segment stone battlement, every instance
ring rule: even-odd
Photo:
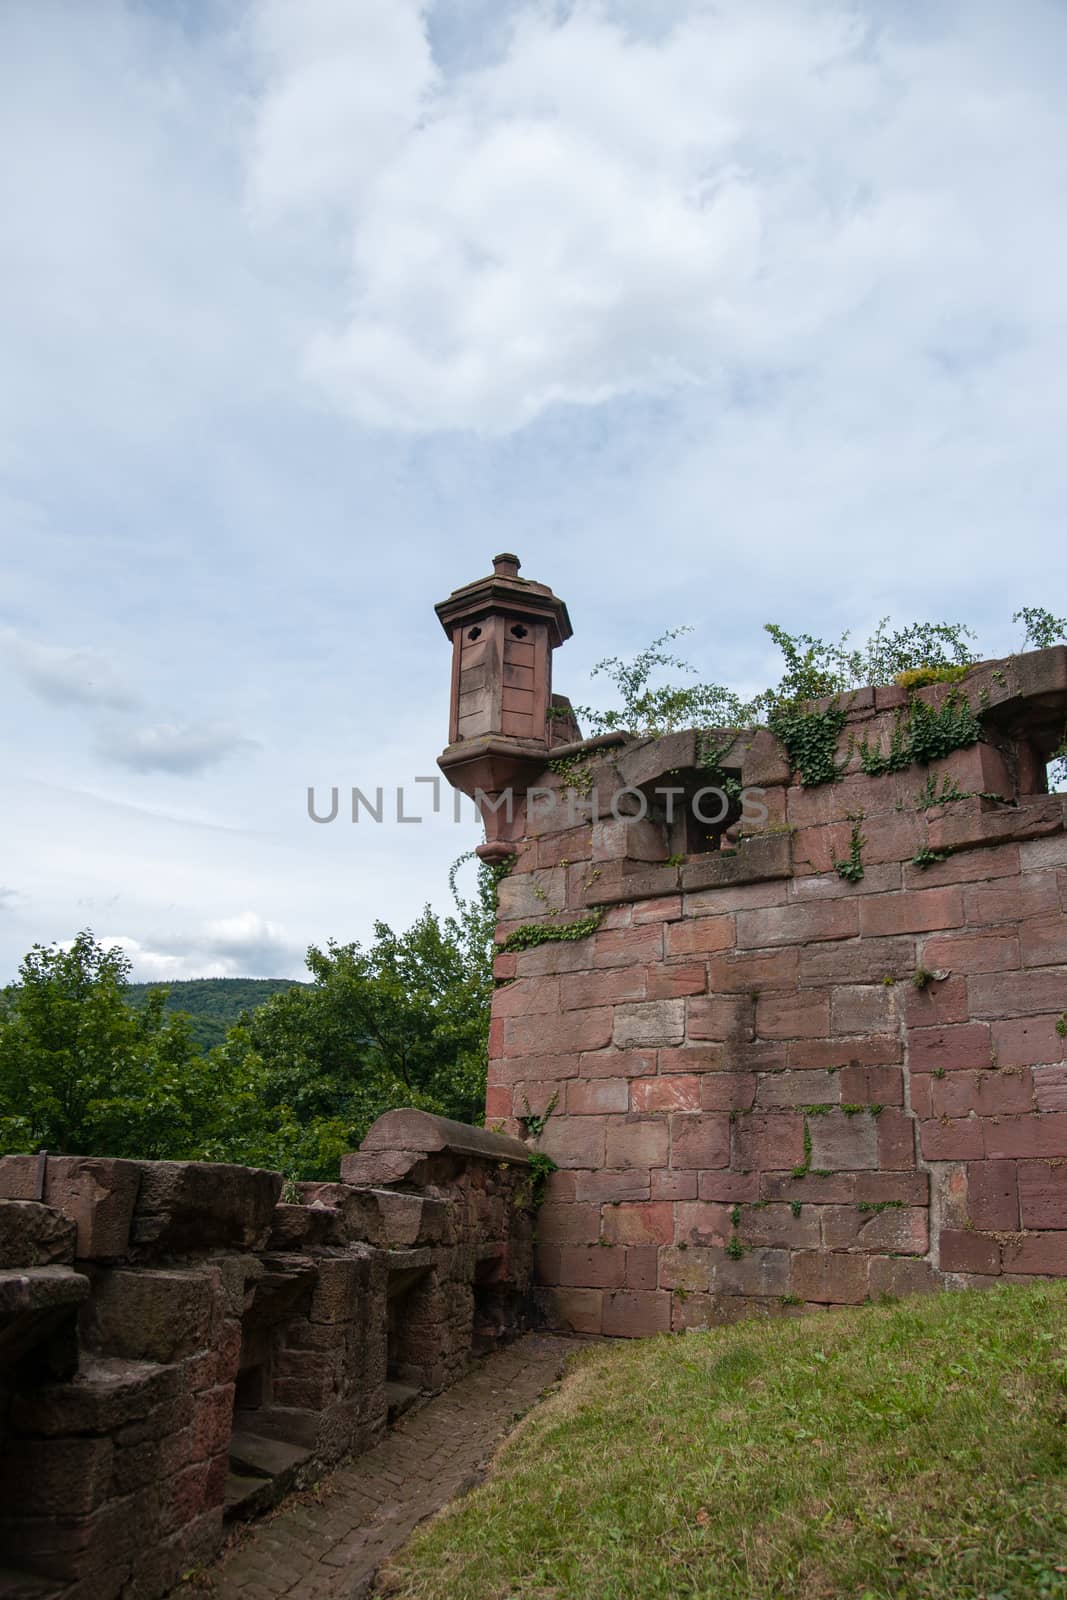
[[[561,748],[544,722],[538,749],[492,726],[445,752],[441,768],[458,783],[492,789],[486,858],[511,862],[501,884],[487,1117],[511,1133],[544,1126],[538,1144],[558,1162],[538,1224],[537,1276],[546,1320],[585,1333],[633,1336],[906,1293],[1067,1271],[1067,797],[1047,793],[1046,763],[1067,727],[1067,649],[1058,647],[973,666],[958,683],[868,688],[808,707],[824,749],[808,768],[766,729],[689,731],[641,741],[619,734]],[[496,669],[488,658],[465,703],[491,711]],[[507,609],[494,623],[507,638]]]
[[[226,1516],[248,1516],[339,1457],[371,1447],[393,1414],[458,1379],[476,1354],[522,1326],[530,1276],[533,1226],[527,1151],[519,1141],[410,1110],[381,1117],[336,1184],[301,1184],[282,1201],[283,1179],[275,1173],[226,1165],[34,1156],[0,1157],[0,1593],[153,1600],[219,1550]]]

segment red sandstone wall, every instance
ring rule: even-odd
[[[652,820],[581,821],[582,797],[528,820],[512,873],[501,885],[500,941],[529,923],[564,923],[602,909],[601,927],[587,937],[498,955],[487,1113],[512,1132],[559,1097],[539,1143],[558,1163],[539,1222],[538,1270],[548,1317],[584,1333],[642,1335],[736,1318],[1037,1274],[1067,1274],[1067,797],[1041,794],[1048,727],[1067,713],[1067,651],[1057,649],[978,669],[966,683],[983,712],[984,741],[936,763],[877,778],[865,777],[851,748],[861,736],[886,739],[901,690],[865,691],[855,698],[839,749],[847,773],[837,783],[805,789],[767,733],[739,740],[725,764],[766,789],[767,826],[731,853],[674,858],[671,830]],[[697,763],[692,734],[626,746],[589,769],[602,802],[624,783],[645,792]],[[836,873],[861,811],[863,879],[853,884]],[[928,776],[951,780],[967,797],[936,809],[919,803]],[[949,854],[924,869],[912,860],[922,848]]]

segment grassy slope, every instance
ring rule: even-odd
[[[516,1432],[486,1484],[420,1533],[394,1561],[388,1593],[410,1600],[620,1600],[699,1596],[715,1600],[835,1597],[1009,1597],[1067,1596],[1067,1283],[938,1296],[823,1316],[741,1324],[701,1334],[583,1350],[565,1383]]]
[[[184,1012],[190,1015],[193,1035],[204,1050],[222,1042],[229,1027],[236,1023],[244,1011],[254,1009],[276,994],[294,986],[294,979],[207,978],[151,984],[145,983],[129,984],[127,993],[130,1003],[141,1006],[151,989],[163,987],[170,991],[164,1008],[168,1012]]]

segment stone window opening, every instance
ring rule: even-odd
[[[666,835],[668,855],[672,857],[705,855],[734,849],[739,836],[742,811],[740,770],[717,770],[695,767],[661,775],[653,785],[641,785],[650,802],[649,819],[662,825]]]

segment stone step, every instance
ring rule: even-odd
[[[229,1453],[230,1467],[224,1496],[224,1514],[228,1517],[247,1518],[258,1514],[278,1501],[292,1485],[299,1468],[309,1459],[310,1450],[290,1442],[260,1435],[238,1428],[232,1433]]]
[[[269,1508],[276,1499],[273,1480],[260,1476],[229,1471],[226,1480],[224,1494],[224,1517],[248,1519]]]

